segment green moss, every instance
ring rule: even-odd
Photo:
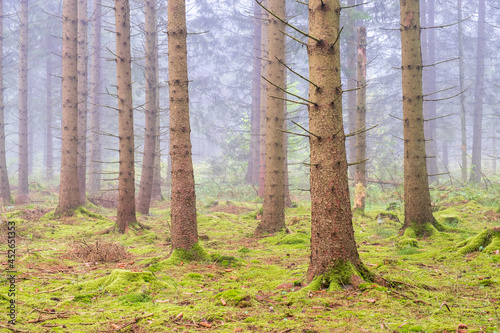
[[[215,298],[219,300],[219,299],[223,299],[228,305],[231,305],[241,307],[245,307],[250,306],[250,304],[251,298],[249,294],[243,291],[236,289],[230,289],[216,294]]]
[[[75,216],[84,216],[91,217],[96,219],[109,221],[109,219],[99,214],[94,213],[85,208],[81,206],[75,210]]]
[[[310,237],[307,235],[303,233],[292,233],[294,234],[289,234],[284,237],[275,243],[278,245],[285,245],[304,244],[309,244],[310,242]]]
[[[123,304],[128,305],[132,305],[136,303],[142,303],[149,302],[153,299],[150,295],[142,293],[136,294],[138,293],[132,293],[120,297],[118,298]]]
[[[334,291],[341,290],[342,288],[351,284],[353,276],[356,276],[363,279],[363,275],[366,275],[366,278],[371,279],[371,275],[365,268],[361,273],[348,261],[337,259],[333,265],[328,272],[320,276],[315,277],[308,287],[309,289],[314,290],[328,289],[330,291]]]
[[[404,236],[410,238],[429,237],[439,232],[437,228],[432,225],[431,223],[427,223],[419,224],[413,223],[410,227],[406,228],[405,233],[404,231]],[[442,229],[440,226],[438,228]]]
[[[221,255],[217,253],[213,253],[215,254],[211,254],[207,257],[211,260],[210,261],[216,264],[223,266],[223,267],[238,266],[240,262],[240,260],[233,256]]]
[[[483,251],[486,253],[491,253],[496,250],[500,249],[500,229],[496,228],[497,229],[486,229],[477,235],[459,243],[457,247],[461,247],[457,252],[462,255],[472,252],[479,251]]]
[[[407,247],[418,247],[418,241],[417,239],[404,236],[397,241],[396,248],[400,250]]]
[[[93,293],[89,293],[91,294],[83,294],[77,295],[73,298],[73,302],[80,302],[88,304],[92,302],[90,301],[98,294]]]
[[[47,213],[39,219],[41,220],[39,221],[50,221],[58,219],[59,216],[57,215],[55,210]]]
[[[20,216],[24,213],[20,210],[15,210],[17,211],[7,212],[6,212],[3,214],[6,219],[10,219],[18,216]]]
[[[452,214],[442,214],[438,219],[439,223],[452,227],[455,227],[462,222],[462,220],[458,215]]]

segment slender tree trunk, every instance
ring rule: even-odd
[[[461,110],[460,114],[461,134],[461,142],[462,172],[462,179],[463,183],[467,183],[467,144],[466,121],[465,94],[463,92],[460,96],[460,102]],[[464,71],[463,36],[462,9],[462,1],[458,0],[458,19],[459,49],[459,65],[460,87],[460,91],[464,91],[465,87],[464,78]]]
[[[356,42],[356,21],[353,15],[353,10],[348,11],[347,25],[349,30],[348,35],[346,51],[346,61],[347,69],[346,67],[347,87],[347,104],[348,126],[350,133],[354,132],[359,127],[356,123],[357,115],[357,106],[356,97],[357,93],[355,89],[357,84],[356,81],[356,55],[357,49]],[[355,162],[356,154],[356,143],[357,137],[353,136],[348,139],[349,158],[351,162]],[[353,6],[356,4],[356,0],[347,0],[347,6]],[[350,167],[349,172],[351,177],[355,177],[355,169]]]
[[[357,61],[358,65],[357,72],[357,109],[356,113],[357,117],[356,122],[358,131],[366,128],[366,65],[367,61],[366,54],[366,28],[361,25],[358,29],[358,37],[357,46],[358,44]],[[358,211],[363,214],[365,209],[365,202],[367,182],[366,177],[366,163],[361,163],[356,165],[355,172],[355,197],[354,212]],[[356,149],[356,161],[359,162],[366,160],[366,132],[362,132],[357,136]]]
[[[161,119],[159,105],[159,98],[157,101],[158,108],[156,116],[156,126],[155,145],[154,168],[153,182],[151,200],[164,200],[162,192],[161,164],[161,155],[162,157],[161,148],[161,143],[160,139],[161,135],[160,120]],[[157,91],[157,99],[159,95],[159,88]],[[156,81],[159,82],[159,77]],[[168,176],[171,173],[167,172]],[[157,70],[158,68],[158,62],[157,64]]]
[[[284,152],[283,139],[284,137],[282,132],[284,124],[284,100],[279,98],[285,98],[284,92],[277,87],[286,88],[286,80],[284,67],[278,60],[285,61],[285,40],[283,32],[285,28],[285,24],[273,16],[269,14],[268,33],[268,40],[269,50],[267,74],[266,79],[273,83],[268,85],[268,94],[266,102],[266,130],[265,134],[266,144],[265,148],[266,154],[266,161],[263,212],[262,219],[255,231],[257,234],[264,233],[273,233],[285,227],[284,204]],[[268,9],[280,18],[285,18],[285,0],[268,0]]]
[[[449,171],[449,155],[448,146],[448,142],[447,140],[443,140],[443,162],[446,171]]]
[[[261,35],[260,6],[254,1],[254,14],[256,18],[254,22],[253,47],[252,91],[251,121],[250,138],[250,143],[247,176],[247,182],[254,185],[258,185],[260,154],[259,150],[260,140],[260,121],[261,79]]]
[[[472,168],[469,181],[475,183],[480,183],[482,175],[481,173],[482,169],[481,165],[482,153],[482,126],[483,108],[484,86],[484,62],[486,41],[485,32],[485,0],[479,0],[478,20],[478,24],[476,70],[476,76],[474,100],[473,133],[472,156]]]
[[[283,165],[284,171],[284,206],[289,208],[293,207],[290,195],[289,173],[288,170],[288,134],[283,132],[283,143],[284,157],[283,161],[284,167]],[[286,130],[287,126],[286,124],[288,115],[286,102],[284,104],[284,123],[283,130]],[[286,78],[286,73],[285,76]]]
[[[52,53],[50,27],[47,27],[46,44],[47,50],[49,51],[49,55],[46,59],[46,133],[45,156],[45,171],[46,179],[49,181],[53,180],[53,164],[54,160],[53,143],[53,134],[52,130],[53,122],[53,108],[52,87],[52,83],[53,67],[52,58],[50,55],[51,51]]]
[[[268,83],[262,78],[261,78],[260,99],[260,116],[259,139],[259,172],[258,197],[264,198],[266,160],[266,137],[265,139],[266,131],[266,125],[267,95]],[[267,77],[269,52],[268,35],[268,18],[269,14],[262,8],[260,17],[261,21],[261,77],[265,77]],[[261,5],[268,6],[268,0],[263,0]]]
[[[155,166],[154,162],[156,143],[156,137],[160,134],[156,132],[157,126],[156,127],[157,115],[159,106],[157,102],[158,83],[157,78],[156,58],[158,55],[156,12],[156,0],[145,0],[145,51],[146,55],[145,70],[146,94],[145,112],[146,117],[143,162],[139,195],[138,211],[142,214],[148,214],[151,200]]]
[[[60,191],[59,200],[58,213],[65,216],[72,215],[75,209],[80,205],[79,194],[79,186],[77,165],[78,137],[78,95],[77,91],[78,83],[77,56],[77,36],[78,27],[77,23],[78,19],[77,0],[63,0],[63,23],[62,68],[62,138],[61,161]]]
[[[422,73],[422,64],[420,36],[420,23],[419,0],[400,0],[401,22],[402,64],[403,102],[404,134],[404,188],[405,210],[405,220],[402,230],[413,228],[418,237],[426,235],[427,230],[426,225],[430,223],[436,226],[436,222],[432,214],[426,163],[426,155],[424,133],[423,106]]]
[[[87,0],[78,0],[78,164],[79,192],[80,205],[84,205],[86,202],[86,170],[87,160],[86,156],[87,152],[87,109],[88,87],[87,72],[88,58],[87,35],[88,18],[87,17]]]
[[[314,135],[309,136],[310,146],[311,220],[311,253],[307,279],[328,285],[349,284],[353,282],[353,275],[360,274],[367,279],[369,275],[360,260],[355,243],[349,192],[347,163],[342,111],[342,84],[340,74],[340,56],[338,38],[340,27],[340,0],[309,0],[309,34],[321,41],[309,39],[308,47],[310,80],[319,87],[309,86],[309,99],[312,103],[309,107],[309,129]],[[336,271],[344,270],[344,267],[354,274],[335,274]]]
[[[173,249],[191,250],[198,240],[196,213],[196,200],[191,147],[189,113],[189,101],[186,39],[187,35],[185,0],[170,0],[167,5],[168,13],[167,33],[168,37],[169,94],[170,98],[170,151],[172,163],[171,210],[171,233]]]
[[[19,146],[18,191],[16,201],[17,204],[27,203],[29,199],[28,168],[28,22],[28,0],[20,0],[21,9],[20,12],[20,40],[19,63]]]
[[[1,203],[4,205],[8,205],[12,202],[10,190],[7,166],[6,159],[5,140],[4,105],[4,94],[3,71],[3,41],[4,37],[3,32],[3,0],[0,0],[0,191]]]
[[[127,227],[137,224],[136,216],[135,199],[135,159],[133,110],[132,91],[131,68],[130,27],[130,9],[129,0],[115,0],[116,59],[117,71],[117,90],[119,117],[119,175],[118,179],[119,193],[119,197],[117,209],[117,225],[119,233],[124,233]]]
[[[90,92],[90,138],[89,142],[90,146],[90,153],[88,190],[91,194],[95,194],[101,190],[101,157],[102,153],[101,142],[101,138],[99,132],[100,128],[101,98],[102,89],[101,78],[101,34],[102,12],[101,0],[94,0],[93,8],[92,41]]]

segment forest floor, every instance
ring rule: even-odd
[[[130,230],[125,234],[96,234],[114,225],[115,209],[90,205],[70,218],[53,219],[50,212],[58,203],[50,191],[39,189],[31,197],[44,203],[4,208],[0,231],[3,272],[0,292],[1,332],[285,332],[475,332],[500,333],[500,249],[460,254],[458,244],[488,228],[498,227],[500,223],[498,195],[477,195],[475,201],[455,190],[434,193],[436,219],[453,229],[401,247],[398,233],[403,220],[400,204],[381,203],[353,221],[360,256],[370,271],[393,283],[390,289],[368,282],[356,290],[347,286],[341,291],[311,291],[304,286],[309,257],[310,213],[308,201],[302,201],[286,211],[286,223],[291,233],[280,233],[266,237],[255,237],[252,232],[258,223],[260,202],[200,201],[198,212],[199,243],[209,254],[208,259],[198,262],[166,259],[171,252],[169,229],[169,209],[167,201],[156,204],[149,216],[140,216],[139,221],[152,228],[148,230]],[[17,324],[8,326],[8,270],[15,270]],[[16,260],[9,262],[7,256],[7,220],[16,227]]]

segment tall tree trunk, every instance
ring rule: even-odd
[[[86,170],[87,160],[86,156],[87,152],[87,109],[88,87],[87,72],[88,58],[87,35],[88,18],[87,17],[87,0],[78,0],[78,164],[79,192],[80,205],[84,205],[86,202]]]
[[[405,220],[402,230],[413,228],[417,236],[426,236],[427,223],[437,224],[432,214],[426,163],[426,156],[424,132],[422,79],[422,63],[420,35],[420,23],[419,0],[400,0],[401,24],[402,62],[403,104],[404,132],[404,184]]]
[[[53,164],[54,160],[53,143],[53,134],[52,130],[53,122],[53,109],[52,86],[53,65],[51,56],[52,50],[51,44],[50,23],[47,28],[46,42],[46,46],[49,54],[46,59],[46,131],[45,154],[45,175],[47,180],[49,181],[53,180]]]
[[[332,286],[352,283],[352,275],[361,275],[365,278],[369,278],[369,273],[364,267],[359,257],[355,243],[349,192],[347,163],[342,111],[342,84],[340,74],[340,56],[338,38],[340,30],[340,13],[341,9],[339,0],[309,0],[309,34],[320,41],[309,39],[308,47],[310,80],[318,86],[309,85],[309,99],[312,103],[309,107],[309,131],[314,134],[309,137],[310,145],[311,219],[311,253],[307,280]],[[338,272],[347,270],[347,274],[334,274]]]
[[[171,233],[173,249],[191,250],[198,241],[198,236],[196,214],[196,200],[191,147],[189,113],[188,71],[187,66],[187,48],[186,41],[187,33],[185,0],[170,0],[167,5],[168,13],[167,29],[168,39],[169,94],[170,98],[170,151],[172,163],[171,210]]]
[[[101,140],[99,132],[100,128],[101,98],[102,87],[101,80],[101,35],[102,11],[101,0],[94,0],[93,8],[92,41],[90,96],[90,138],[89,142],[90,146],[90,154],[88,191],[93,194],[98,193],[101,189],[101,154],[102,156]]]
[[[18,191],[16,199],[16,203],[19,204],[27,203],[29,199],[28,168],[28,22],[28,0],[20,0],[21,9],[20,12],[20,40],[19,63],[19,146]]]
[[[265,137],[266,133],[266,119],[268,84],[262,77],[267,77],[269,52],[268,33],[268,18],[269,14],[262,8],[260,17],[261,21],[261,77],[260,100],[260,116],[259,139],[259,174],[258,197],[264,198],[266,160],[266,141]],[[268,6],[268,0],[263,0],[261,5]]]
[[[460,96],[460,107],[461,141],[462,173],[462,179],[463,183],[467,183],[467,143],[466,120],[465,95],[463,92]],[[458,0],[458,19],[459,49],[459,67],[460,87],[460,91],[464,91],[465,87],[464,78],[464,71],[463,36],[462,9],[462,1]]]
[[[278,60],[285,61],[285,40],[283,32],[285,28],[284,23],[273,16],[269,14],[268,33],[268,41],[269,49],[267,75],[266,79],[273,83],[268,85],[268,93],[266,103],[266,129],[265,136],[266,142],[265,149],[266,153],[264,197],[262,220],[255,230],[256,234],[265,233],[273,233],[285,227],[284,204],[284,154],[283,139],[284,137],[282,132],[284,123],[284,92],[276,86],[286,89],[286,80],[284,67]],[[285,18],[285,0],[268,0],[268,9],[280,18]]]
[[[357,117],[356,122],[358,130],[363,130],[366,126],[366,65],[367,61],[366,54],[366,28],[361,25],[358,29],[358,39],[357,43],[358,47],[357,58],[357,109],[356,113]],[[355,172],[355,199],[354,210],[364,214],[367,182],[366,175],[366,163],[361,163],[356,165]],[[356,144],[356,161],[359,162],[366,160],[366,133],[364,131],[358,134]]]
[[[253,45],[252,91],[251,120],[249,155],[247,175],[247,182],[253,185],[258,185],[260,153],[259,151],[260,139],[260,121],[261,79],[261,34],[260,7],[257,2],[254,2],[254,15],[256,18],[253,23],[254,24]]]
[[[156,0],[145,0],[145,72],[146,94],[145,112],[146,116],[144,147],[143,161],[138,203],[138,211],[142,214],[148,214],[151,200],[155,166],[154,162],[156,143],[156,137],[160,134],[156,132],[157,113],[159,108],[157,96],[158,88],[156,60],[158,53],[156,13]]]
[[[61,167],[60,186],[59,205],[57,209],[58,213],[65,216],[72,215],[75,209],[80,205],[79,194],[79,186],[77,164],[78,138],[78,95],[77,91],[78,83],[77,56],[77,49],[78,45],[77,41],[78,17],[77,0],[63,0],[63,23],[62,68],[62,134]]]
[[[3,0],[0,0],[0,191],[1,203],[4,205],[10,205],[12,200],[11,197],[8,174],[6,159],[5,141],[4,104],[4,98],[3,65],[3,41],[4,37],[3,32]]]
[[[356,39],[356,21],[353,15],[355,11],[351,10],[346,14],[348,15],[347,19],[348,21],[347,25],[349,30],[348,34],[346,52],[346,61],[347,69],[346,67],[347,87],[347,106],[348,126],[350,134],[360,127],[356,125],[357,116],[357,106],[356,97],[357,93],[355,89],[357,84],[356,81],[356,54],[357,50]],[[348,138],[349,160],[354,163],[356,156],[356,144],[357,136]],[[347,0],[347,6],[353,6],[356,4],[356,0]],[[350,168],[349,170],[351,178],[355,176],[355,168]]]
[[[160,118],[161,120],[159,105],[159,99],[157,100],[158,110],[156,116],[156,126],[155,145],[154,166],[154,170],[152,191],[151,200],[165,200],[162,193],[161,162],[161,155],[162,157],[161,148],[161,130],[160,123],[161,125]],[[157,91],[157,99],[159,95],[159,88]],[[157,82],[159,82],[159,78],[158,76]],[[157,64],[157,71],[158,69],[158,62]],[[170,174],[168,171],[167,173],[169,176]]]
[[[469,181],[475,183],[480,183],[482,175],[481,161],[482,157],[482,126],[483,108],[484,86],[484,62],[486,41],[485,32],[485,0],[479,0],[478,20],[478,24],[476,70],[476,77],[474,97],[473,135],[472,154],[472,168]]]
[[[290,195],[289,173],[288,170],[288,134],[283,132],[283,144],[284,156],[283,161],[284,167],[283,165],[284,171],[284,207],[292,208],[293,206]],[[286,126],[288,116],[287,107],[286,103],[284,103],[284,121],[283,130],[286,130],[287,124]],[[286,78],[286,73],[285,76]]]

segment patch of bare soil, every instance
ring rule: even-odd
[[[93,262],[104,263],[119,262],[130,258],[133,256],[120,244],[107,242],[100,240],[96,240],[95,243],[87,243],[84,239],[73,243],[69,252],[69,255],[80,262]]]

